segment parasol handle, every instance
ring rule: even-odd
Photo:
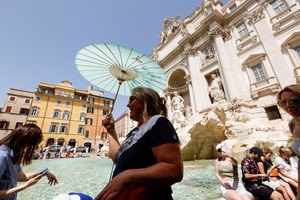
[[[113,114],[112,113],[114,109],[114,107],[119,91],[120,87],[123,81],[122,79],[119,79],[119,85],[116,93],[114,99],[113,104],[111,110],[109,114]]]

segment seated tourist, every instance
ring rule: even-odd
[[[237,167],[238,167],[238,163],[237,159],[231,156],[227,151],[225,147],[220,144],[216,145],[216,150],[219,152],[220,156],[215,162],[215,173],[216,177],[220,183],[221,185],[221,190],[223,197],[227,199],[228,200],[247,200],[254,199],[253,195],[247,191],[246,190],[243,185],[243,184],[239,182]]]
[[[268,186],[277,191],[281,193],[285,200],[294,200],[296,199],[295,195],[290,186],[290,185],[281,179],[277,171],[278,165],[273,165],[271,158],[272,153],[273,154],[271,149],[269,148],[264,148],[262,149],[264,156],[262,156],[258,159],[256,161],[257,164],[261,173],[266,174],[269,176],[268,180],[263,180],[263,184]]]
[[[278,168],[279,174],[282,179],[287,182],[293,187],[297,189],[298,187],[298,172],[297,163],[293,158],[291,155],[292,155],[292,151],[290,149],[283,146],[282,145],[279,149],[279,154],[275,159],[275,164],[278,165],[279,165]]]
[[[254,197],[256,197],[259,199],[263,200],[270,199],[283,200],[284,199],[282,195],[278,192],[270,187],[263,184],[262,181],[264,178],[268,177],[268,175],[260,172],[258,167],[256,163],[255,164],[255,159],[257,159],[264,155],[261,149],[257,147],[252,147],[250,150],[249,154],[242,160],[241,166],[243,178],[242,179],[245,189],[252,193]]]

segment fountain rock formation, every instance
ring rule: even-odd
[[[270,147],[271,149],[275,149],[282,145],[286,146],[290,144],[291,140],[291,135],[288,130],[287,122],[280,119],[276,120],[268,120],[263,112],[259,113],[259,108],[254,113],[252,108],[248,108],[250,107],[247,103],[235,100],[232,103],[226,102],[215,103],[210,107],[185,119],[185,126],[178,129],[177,130],[181,143],[182,154],[184,160],[205,159],[209,159],[216,158],[218,155],[215,149],[215,146],[220,143],[224,144],[230,152],[241,160],[252,146],[265,147]],[[248,113],[251,109],[253,113]]]

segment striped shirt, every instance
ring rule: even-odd
[[[18,175],[22,170],[20,166],[21,165],[13,164],[12,162],[13,150],[10,149],[4,145],[1,145],[0,148],[0,190],[5,190],[13,188],[17,186],[18,179]],[[17,199],[17,194],[18,193],[14,194],[2,199],[3,200],[13,200]]]

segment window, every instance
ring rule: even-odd
[[[86,118],[86,125],[92,125],[92,119],[90,118]]]
[[[9,101],[14,102],[16,98],[12,96],[9,98]]]
[[[244,22],[242,23],[236,27],[238,32],[240,36],[241,37],[245,35],[249,32],[247,28],[245,23]]]
[[[94,112],[94,108],[92,107],[88,107],[87,109],[87,113],[93,114]]]
[[[28,115],[29,113],[29,109],[23,108],[22,109],[21,107],[20,112],[19,114],[24,115]]]
[[[15,128],[18,128],[22,126],[23,124],[23,122],[17,122]]]
[[[84,134],[84,127],[80,125],[78,128],[78,134]]]
[[[66,102],[66,106],[68,107],[72,104],[70,102]]]
[[[271,3],[271,4],[276,13],[277,14],[278,14],[287,9],[287,5],[284,0],[276,0]]]
[[[104,100],[104,105],[105,107],[109,107],[110,103],[110,101],[106,100]]]
[[[94,104],[94,98],[90,97],[89,98],[89,102],[90,104]]]
[[[42,99],[38,96],[35,97],[35,102],[38,102]]]
[[[52,124],[51,123],[49,132],[52,133],[56,133],[58,129],[58,124]]]
[[[107,137],[107,132],[102,132],[101,137],[101,139],[106,139]]]
[[[69,111],[65,111],[63,114],[63,119],[67,120],[68,118],[69,120]]]
[[[85,109],[86,107],[85,103],[84,105],[83,103],[82,108]]]
[[[103,110],[103,115],[105,115],[109,114],[109,110]]]
[[[85,134],[85,138],[89,138],[89,130],[86,130]]]
[[[30,103],[30,99],[25,99],[24,103],[25,101],[25,104],[29,104]]]
[[[71,98],[71,94],[68,92],[66,92],[66,97]]]
[[[38,116],[39,110],[37,107],[33,107],[33,109],[32,107],[29,114],[33,116]]]
[[[9,114],[12,110],[12,106],[7,106],[5,112],[9,112]]]
[[[63,94],[63,92],[62,91],[58,91],[57,94],[58,96],[62,96]]]
[[[296,51],[296,52],[300,60],[300,46],[298,46],[293,49]]]
[[[0,129],[8,129],[9,125],[9,122],[7,121],[0,121]]]
[[[34,120],[27,120],[27,122],[25,123],[30,124],[36,124],[36,121]]]
[[[66,134],[67,132],[68,126],[66,125],[61,125],[60,128],[60,133]]]
[[[57,105],[61,105],[62,101],[61,103],[61,100],[57,100],[56,103]]]
[[[276,106],[266,107],[265,110],[269,120],[281,119],[281,116],[277,106],[275,105]]]
[[[59,118],[60,116],[60,111],[56,109],[57,110],[54,110],[53,118]]]
[[[80,121],[85,121],[85,113],[81,113],[80,116]]]
[[[260,63],[252,67],[251,68],[251,69],[254,75],[255,79],[257,82],[263,80],[265,80],[267,77],[265,72],[263,68],[261,63]]]

